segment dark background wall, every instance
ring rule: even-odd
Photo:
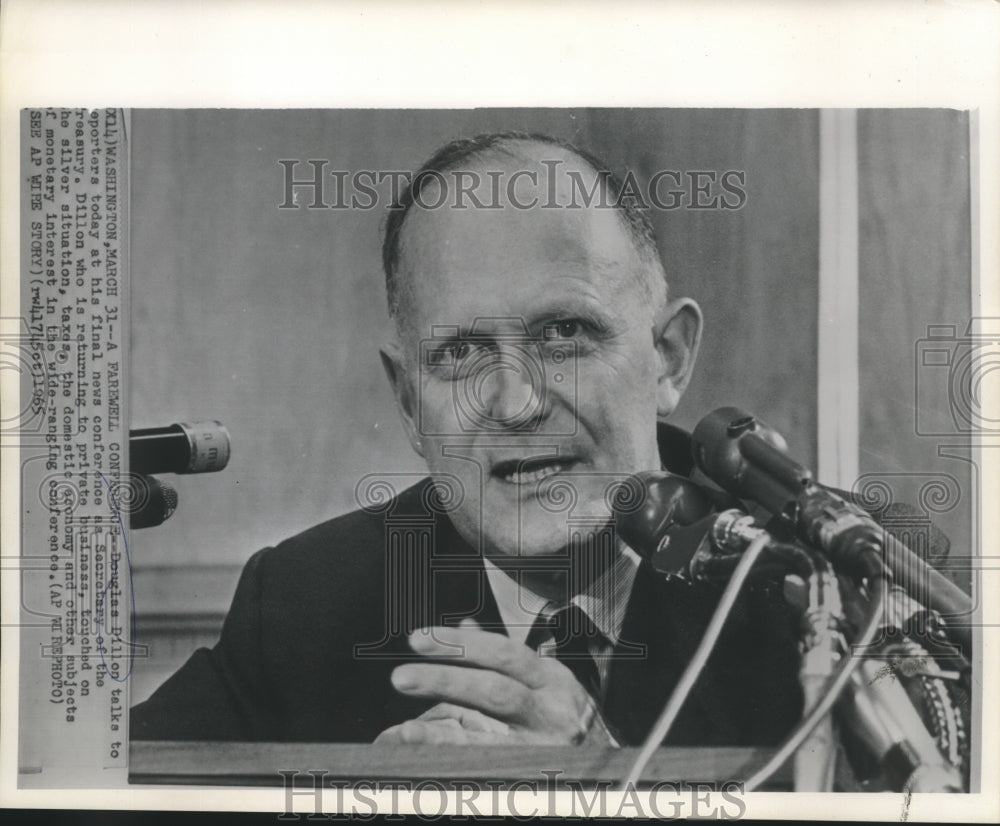
[[[747,202],[740,210],[651,210],[673,293],[695,296],[705,312],[706,326],[698,370],[674,421],[689,428],[711,408],[728,403],[749,408],[785,434],[795,455],[812,464],[816,454],[816,422],[819,118],[815,110],[493,110],[305,111],[149,110],[132,114],[132,427],[218,417],[233,434],[233,460],[222,474],[176,478],[181,507],[164,526],[132,536],[140,641],[151,646],[149,661],[137,664],[132,701],[139,700],[197,644],[212,642],[242,564],[253,551],[354,506],[354,484],[371,471],[421,472],[421,464],[406,444],[376,351],[387,326],[379,253],[382,210],[278,210],[283,197],[281,159],[329,159],[328,169],[414,170],[438,145],[457,136],[504,128],[546,132],[585,145],[619,171],[630,169],[642,180],[660,170],[744,171]],[[861,470],[935,467],[928,446],[900,416],[913,396],[913,352],[925,326],[945,317],[963,325],[969,314],[967,122],[963,113],[934,112],[865,114],[859,119],[861,198]],[[944,199],[943,212],[927,208],[931,192]]]

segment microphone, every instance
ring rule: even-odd
[[[128,511],[130,528],[138,529],[158,526],[167,520],[175,511],[178,503],[178,495],[176,490],[170,483],[153,476],[137,476],[138,489],[133,494],[134,498],[132,502],[126,503],[124,509]]]
[[[753,499],[794,528],[803,540],[825,552],[835,564],[841,565],[858,577],[877,577],[887,568],[908,593],[919,601],[927,600],[930,606],[943,615],[964,616],[971,614],[971,601],[964,592],[880,527],[865,510],[814,482],[810,471],[787,455],[783,438],[747,412],[735,407],[724,407],[711,412],[698,423],[691,437],[695,463],[712,480],[731,493]],[[971,628],[951,626],[948,630],[968,652],[971,645]]]
[[[203,421],[192,423],[178,423],[169,426],[130,430],[129,443],[130,472],[141,474],[162,473],[188,474],[220,471],[227,466],[230,456],[230,437],[226,428],[218,421]]]
[[[650,471],[637,474],[634,478],[638,483],[643,493],[640,507],[614,511],[614,515],[617,533],[641,556],[648,560],[658,551],[668,531],[678,525],[691,525],[712,513],[715,508],[712,500],[705,489],[689,480],[666,471]],[[622,496],[621,501],[635,501],[629,498]],[[682,567],[687,561],[678,560],[678,564]]]
[[[723,407],[715,410],[702,418],[692,433],[692,448],[696,465],[712,480],[735,495],[753,499],[775,514],[782,514],[794,504],[798,495],[812,480],[811,472],[790,458],[786,452],[787,446],[783,437],[750,414],[735,407]]]
[[[614,511],[617,532],[641,557],[649,561],[654,570],[665,576],[699,580],[708,580],[731,572],[733,562],[752,540],[766,531],[753,525],[753,518],[738,508],[739,502],[723,492],[703,487],[683,477],[664,471],[638,473],[634,478],[644,491],[640,506]],[[787,560],[792,568],[802,569],[802,554],[783,543],[773,543],[768,549]]]

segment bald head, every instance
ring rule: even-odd
[[[389,312],[398,330],[405,319],[413,274],[407,264],[407,254],[421,244],[417,236],[433,224],[434,211],[515,210],[536,215],[557,209],[578,212],[576,224],[589,221],[595,230],[607,231],[609,216],[632,247],[633,266],[629,268],[632,282],[621,286],[640,288],[646,301],[657,305],[666,300],[666,278],[650,224],[634,197],[624,190],[621,180],[594,156],[570,144],[545,135],[505,132],[454,141],[444,146],[421,167],[390,212],[386,225],[382,252]]]

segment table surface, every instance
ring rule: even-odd
[[[281,786],[287,781],[280,771],[302,773],[296,783],[313,782],[306,772],[325,772],[325,782],[359,780],[492,780],[508,782],[523,780],[561,784],[570,781],[593,787],[622,780],[638,753],[638,748],[541,747],[537,746],[383,746],[360,744],[211,742],[135,742],[130,746],[129,779],[132,784],[181,784],[255,786]],[[644,786],[661,781],[717,784],[745,779],[773,753],[773,749],[732,747],[675,747],[658,749],[642,774]],[[787,763],[767,785],[768,789],[791,788],[791,766]]]

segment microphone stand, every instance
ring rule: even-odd
[[[867,754],[870,772],[872,761],[877,769],[865,782],[885,790],[919,792],[963,792],[966,786],[964,771],[967,721],[944,684],[947,680],[958,680],[961,673],[942,669],[937,657],[961,658],[954,649],[941,649],[934,655],[906,634],[914,616],[927,611],[897,586],[892,586],[884,596],[885,614],[882,637],[866,650],[854,652],[863,661],[838,703],[837,712],[844,729]],[[919,709],[931,706],[936,710],[931,724],[922,716]],[[903,680],[920,692],[916,699]],[[902,661],[911,663],[908,669],[897,664]]]
[[[852,513],[846,514],[860,529],[850,553],[829,548],[827,538],[792,530],[790,520],[769,530],[754,525],[754,518],[741,510],[713,511],[713,502],[689,491],[690,482],[654,473],[644,479],[649,507],[615,514],[620,534],[663,575],[726,583],[722,598],[697,651],[648,736],[623,784],[635,781],[652,752],[665,737],[710,654],[738,592],[748,580],[757,559],[768,558],[767,574],[784,573],[786,601],[801,610],[801,659],[799,678],[804,698],[803,717],[770,759],[745,781],[747,792],[760,786],[786,761],[794,759],[794,791],[832,791],[841,744],[856,773],[873,790],[963,792],[963,767],[967,760],[967,721],[945,680],[968,676],[968,663],[947,637],[948,626],[936,610],[929,611],[899,586],[886,587],[893,577],[883,560],[882,532]],[[898,628],[908,656],[924,657],[920,681],[905,688],[884,661],[898,649],[885,643]],[[923,647],[905,635],[918,622],[932,631]],[[950,658],[962,666],[959,673],[943,671],[936,658]],[[863,776],[873,765],[877,772]]]
[[[785,600],[802,610],[801,662],[798,676],[803,693],[803,722],[825,701],[828,709],[793,748],[793,790],[801,792],[833,791],[842,734],[848,734],[878,768],[871,787],[892,791],[963,792],[961,747],[967,725],[943,686],[934,691],[921,685],[923,698],[936,706],[941,732],[932,731],[906,688],[886,666],[886,635],[889,629],[909,629],[915,618],[926,620],[934,630],[936,613],[925,609],[897,585],[882,594],[882,576],[852,586],[843,580],[849,597],[847,606],[833,562],[824,552],[801,541],[782,541],[753,525],[752,518],[733,509],[691,526],[694,533],[703,533],[707,520],[713,524],[690,565],[695,577],[707,575],[716,580],[725,578],[752,538],[768,537],[763,555],[782,560],[790,566],[785,579]],[[881,636],[855,650],[841,631],[850,625],[848,615],[872,614],[873,602],[881,605]],[[941,650],[933,653],[904,636],[908,649],[924,656],[922,673],[937,684],[958,674],[942,670],[934,656],[961,657],[946,641]],[[849,680],[837,688],[838,697],[828,697],[837,671],[852,658],[858,658]],[[653,556],[654,569],[667,560],[669,542],[663,550]],[[866,589],[875,586],[883,598],[875,601]],[[673,532],[676,540],[688,529]],[[937,638],[944,640],[938,624]]]
[[[785,578],[785,598],[803,609],[802,659],[799,672],[806,716],[824,697],[838,661],[843,657],[857,657],[861,660],[834,706],[837,719],[857,748],[861,746],[879,771],[870,779],[876,785],[891,791],[963,792],[962,759],[956,738],[966,725],[944,689],[931,696],[945,722],[943,736],[936,736],[919,712],[915,701],[886,661],[888,629],[904,630],[913,618],[927,611],[896,585],[884,595],[883,633],[878,641],[855,652],[840,633],[846,618],[838,577],[825,553],[809,548],[813,570],[805,582],[794,576]],[[826,714],[794,753],[794,791],[819,792],[833,790],[839,742],[833,714]],[[923,673],[938,682],[947,675],[925,649],[904,636],[909,648],[923,654]],[[855,586],[851,599],[861,599],[864,586]],[[947,757],[939,740],[946,741]],[[929,692],[921,682],[920,691]]]
[[[942,724],[964,731],[968,725],[944,686],[927,687],[943,673],[932,656],[971,654],[971,600],[956,585],[929,566],[860,507],[814,481],[811,471],[787,455],[785,439],[745,411],[727,406],[711,412],[698,423],[691,438],[697,467],[731,494],[754,499],[774,516],[778,529],[796,536],[817,557],[823,556],[835,570],[855,583],[851,597],[862,593],[869,617],[864,630],[855,640],[863,650],[844,649],[844,655],[857,669],[836,685],[845,689],[839,711],[853,735],[866,747],[886,786],[897,791],[961,791],[963,758],[955,759],[956,748],[943,757],[941,745],[958,742],[958,737],[942,736]],[[806,614],[814,638],[804,653],[803,678],[807,717],[812,724],[834,698],[830,682],[818,704],[811,695],[830,652],[828,617],[824,617],[824,597],[834,591],[823,583],[822,570],[817,568],[818,581],[810,586],[810,603]],[[919,685],[919,710],[890,668],[880,668],[872,654],[881,659],[894,650],[884,642],[890,631],[899,630],[909,649],[916,649],[933,662],[937,672]],[[906,636],[912,618],[932,618],[935,629],[930,652]],[[809,763],[801,782],[821,784],[825,777],[819,764]],[[786,743],[789,749],[808,734],[804,723]],[[881,589],[894,580],[900,587],[883,594]],[[945,709],[927,708],[945,697]],[[908,614],[902,621],[893,614]],[[871,612],[886,611],[881,618]]]
[[[752,517],[734,508],[714,517],[708,543],[712,549],[701,547],[692,562],[692,572],[705,575],[714,568],[726,567],[741,554],[750,540],[762,535],[769,537],[764,551],[788,564],[784,591],[786,600],[802,612],[800,648],[802,655],[798,678],[803,692],[804,717],[822,700],[846,647],[840,630],[844,615],[838,580],[827,558],[821,553],[800,542],[782,542],[765,530],[754,525]],[[794,753],[793,787],[796,792],[821,792],[833,790],[838,744],[831,715],[825,714]]]
[[[803,618],[802,660],[799,673],[806,712],[821,700],[823,692],[835,670],[835,664],[843,654],[843,640],[839,627],[843,612],[837,579],[823,557],[812,554],[813,571],[805,584],[807,602]],[[832,792],[838,745],[832,717],[828,713],[797,750],[794,760],[794,792]],[[790,593],[795,587],[795,578],[787,578],[786,583],[786,598],[794,595]]]

